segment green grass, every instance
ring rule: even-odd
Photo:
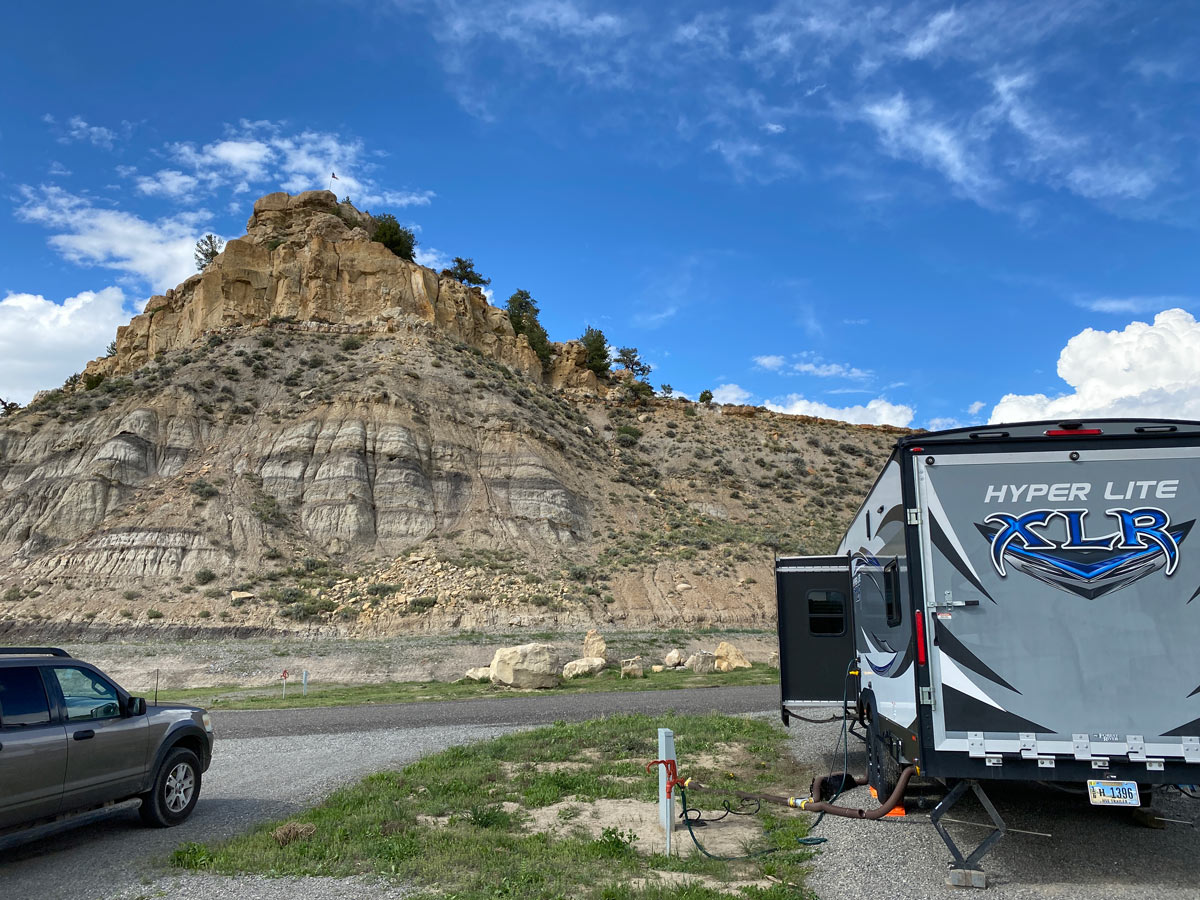
[[[715,715],[651,717],[633,714],[572,724],[562,723],[445,751],[418,761],[397,772],[382,772],[338,792],[292,821],[315,826],[315,835],[280,847],[272,836],[275,822],[223,843],[181,845],[172,856],[174,866],[232,874],[345,876],[367,874],[413,881],[426,897],[478,900],[493,898],[612,900],[713,900],[737,896],[771,900],[812,896],[802,886],[809,853],[795,841],[807,833],[807,818],[798,814],[759,814],[763,834],[747,850],[777,849],[776,854],[740,862],[712,860],[690,851],[686,831],[677,834],[685,849],[677,859],[645,852],[632,833],[609,827],[598,839],[564,821],[555,835],[527,830],[528,810],[567,801],[584,805],[599,798],[655,801],[658,777],[643,768],[656,754],[656,728],[672,728],[681,762],[700,754],[720,754],[722,771],[687,770],[703,780],[721,778],[731,789],[766,790],[798,775],[779,728],[763,721]],[[648,875],[652,870],[689,872],[716,880],[717,885],[631,887],[631,880]],[[771,873],[783,882],[770,888],[722,889],[725,881],[760,878]],[[691,801],[716,811],[722,797],[707,793]],[[577,764],[568,770],[547,765],[558,761]]]
[[[310,685],[307,696],[302,695],[300,685],[294,681],[288,684],[286,700],[280,687],[246,687],[234,685],[176,690],[163,690],[158,693],[159,700],[174,702],[192,702],[218,709],[253,709],[343,706],[373,703],[396,703],[524,696],[530,693],[476,682],[394,682],[353,685]],[[639,679],[620,679],[618,670],[610,669],[596,676],[576,678],[539,693],[586,693],[620,691],[649,691],[701,687],[777,684],[779,676],[777,668],[755,663],[751,668],[707,675],[696,675],[688,670],[670,670],[652,674],[646,667],[646,677]]]

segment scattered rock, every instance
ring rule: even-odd
[[[678,592],[683,592],[688,591],[692,589],[691,585],[685,582],[680,582],[675,585],[675,590]]]
[[[491,666],[486,666],[482,667],[477,667],[466,669],[465,678],[476,681],[490,681],[491,671]]]
[[[583,646],[583,657],[588,658],[601,658],[606,659],[607,647],[606,642],[602,635],[595,629],[590,629],[585,636]]]
[[[308,389],[300,391],[298,395],[300,399],[306,399],[313,395],[315,389]]]
[[[673,649],[666,654],[663,661],[665,666],[673,668],[678,667],[683,665],[685,661],[685,657],[683,651],[679,649]]]
[[[716,656],[706,651],[701,652],[691,655],[686,662],[685,666],[696,674],[704,675],[713,673],[715,670]]]
[[[655,673],[659,673],[665,670],[666,666],[659,664],[655,664],[651,666],[651,671]]]
[[[778,668],[780,663],[780,655],[778,650],[772,650],[768,657],[767,664],[772,667]]]
[[[490,668],[489,676],[491,682],[517,688],[550,688],[558,685],[558,670],[555,661],[553,648],[546,644],[530,643],[496,650]]]
[[[241,591],[230,591],[230,600],[236,605],[247,600],[252,599],[256,596],[253,592]]]
[[[563,668],[562,677],[568,680],[572,678],[584,675],[593,675],[604,669],[607,663],[605,657],[585,657],[568,662]]]
[[[629,659],[622,660],[621,667],[621,678],[640,678],[644,677],[644,672],[640,656]]]
[[[751,665],[742,652],[733,645],[723,640],[718,646],[715,653],[715,667],[717,671],[728,672],[738,668],[750,668]]]

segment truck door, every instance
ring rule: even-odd
[[[0,829],[35,819],[55,815],[60,809],[67,761],[67,741],[64,726],[53,718],[39,668],[35,666],[0,667]]]
[[[853,702],[857,697],[857,685],[847,685],[847,669],[855,655],[849,561],[843,556],[780,558],[776,560],[776,583],[782,701],[786,722],[788,706],[842,705],[843,699]]]

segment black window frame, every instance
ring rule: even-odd
[[[809,634],[814,637],[823,638],[833,638],[845,636],[848,607],[848,596],[840,590],[824,588],[806,590],[805,597],[805,604]],[[840,599],[841,613],[836,615],[827,613],[813,613],[812,608],[813,597],[818,594],[824,595],[827,601],[830,595],[837,595]],[[826,621],[836,619],[840,620],[840,629],[835,632],[815,630],[813,626],[814,619]]]
[[[59,720],[57,703],[47,688],[41,666],[32,665],[30,666],[10,666],[0,667],[0,673],[21,670],[30,670],[33,674],[36,681],[41,686],[44,700],[46,701],[47,718],[44,722],[13,724],[6,724],[4,719],[2,701],[0,701],[0,731],[15,732],[27,728],[32,728],[58,724]]]
[[[885,609],[886,620],[889,628],[899,627],[903,620],[903,605],[901,595],[898,560],[893,560],[884,566],[883,573]]]

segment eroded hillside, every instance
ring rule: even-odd
[[[578,365],[578,345],[556,345],[556,358],[545,374],[525,341],[482,296],[410,263],[386,258],[343,219],[347,211],[306,200],[290,218],[279,194],[259,200],[247,240],[168,296],[149,300],[146,313],[121,332],[116,355],[92,363],[78,383],[0,421],[0,618],[10,630],[42,622],[88,631],[176,626],[247,633],[280,629],[382,634],[431,629],[577,625],[591,623],[767,626],[773,619],[771,553],[830,550],[894,441],[895,432],[659,398],[637,404]],[[285,212],[268,220],[259,206],[282,204]]]

